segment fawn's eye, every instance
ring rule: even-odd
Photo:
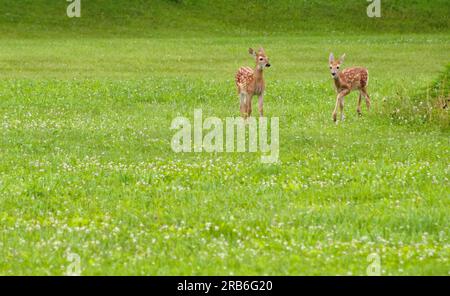
[[[338,69],[340,69],[339,65],[337,68]]]
[[[260,61],[263,61],[263,58],[259,58]]]

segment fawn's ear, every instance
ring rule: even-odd
[[[340,58],[339,61],[340,63],[344,63],[344,61],[346,56],[345,52]]]
[[[259,51],[259,53],[264,55],[265,53],[265,51],[263,47],[260,47],[258,53]]]
[[[334,61],[334,57],[333,53],[330,53],[329,58],[329,63],[333,63]]]
[[[254,57],[256,56],[256,53],[253,48],[249,48],[248,52],[250,52],[248,53]]]

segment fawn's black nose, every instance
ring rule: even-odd
[[[266,64],[266,67],[271,67],[271,64],[267,63],[269,64]]]

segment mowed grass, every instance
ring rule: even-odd
[[[65,274],[71,263],[68,253],[80,255],[83,275],[115,274],[120,275],[216,275],[220,274],[251,275],[364,275],[368,266],[367,256],[372,253],[380,254],[383,275],[447,275],[449,271],[449,132],[435,125],[394,121],[385,110],[393,100],[408,99],[431,84],[445,64],[450,47],[448,35],[414,36],[359,36],[347,39],[307,37],[248,39],[237,38],[171,39],[102,39],[72,40],[8,39],[1,42],[0,59],[1,72],[0,91],[1,132],[0,153],[0,273],[5,275],[46,274]],[[233,82],[234,72],[239,65],[253,65],[246,52],[247,46],[265,45],[273,66],[267,73],[266,116],[280,118],[280,163],[270,165],[261,164],[259,153],[177,154],[171,150],[170,141],[175,132],[170,129],[171,120],[180,115],[193,119],[194,108],[202,108],[204,116],[238,116],[238,102]],[[348,65],[366,65],[371,71],[372,112],[359,119],[356,114],[356,94],[350,95],[346,102],[347,120],[335,126],[330,118],[336,99],[328,71],[327,57],[329,50],[347,54]]]
[[[0,18],[0,31],[2,37],[40,37],[44,36],[52,38],[70,37],[79,39],[85,37],[165,37],[169,36],[173,38],[207,36],[276,36],[309,35],[313,34],[350,36],[363,34],[408,33],[437,33],[448,32],[450,25],[450,7],[447,0],[382,0],[382,18],[368,18],[367,11],[368,1],[354,0],[324,0],[304,1],[282,0],[217,0],[213,3],[209,0],[115,0],[99,0],[81,1],[81,18],[68,19],[66,13],[67,1],[51,2],[44,0],[3,0]]]
[[[82,1],[82,18],[70,19],[65,16],[66,2],[50,4],[44,0],[5,1],[0,20],[0,275],[62,275],[74,270],[73,254],[79,255],[82,275],[366,275],[369,254],[380,255],[382,275],[449,275],[450,145],[448,111],[437,109],[436,97],[445,102],[449,87],[436,88],[436,81],[449,62],[450,36],[447,1],[382,1],[382,19],[368,19],[365,1],[216,0],[142,1]],[[260,153],[173,153],[170,143],[175,131],[170,130],[172,120],[180,115],[193,119],[194,109],[202,109],[204,118],[239,116],[239,104],[234,84],[234,74],[239,66],[254,64],[246,49],[263,45],[273,65],[266,72],[265,116],[280,118],[280,161],[276,164],[261,164]],[[360,118],[356,114],[357,93],[346,98],[346,121],[335,125],[330,118],[336,99],[328,67],[328,55],[332,50],[336,55],[347,54],[346,66],[368,66],[373,109]],[[437,84],[448,84],[446,78]]]

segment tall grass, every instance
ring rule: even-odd
[[[448,64],[445,70],[432,82],[427,87],[408,93],[398,93],[393,95],[388,102],[385,100],[383,103],[383,111],[391,116],[393,121],[398,124],[432,124],[438,125],[443,131],[450,131],[450,113],[449,109],[450,99],[450,64]]]

